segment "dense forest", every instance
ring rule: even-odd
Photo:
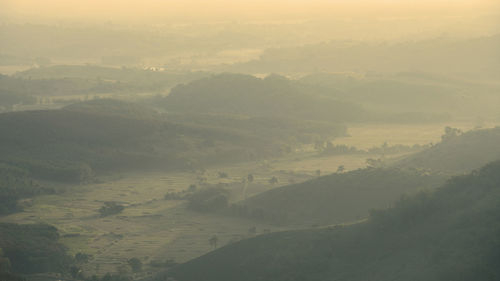
[[[59,236],[57,229],[52,226],[40,224],[34,225],[23,225],[3,223],[0,226],[0,240],[1,258],[0,269],[4,272],[10,271],[23,274],[51,272],[64,272],[68,270],[73,259],[66,254],[66,248],[58,242]]]

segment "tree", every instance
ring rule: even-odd
[[[376,159],[370,158],[366,160],[366,165],[367,163],[368,167],[374,168],[378,168],[383,167],[384,163],[382,159]]]
[[[319,177],[321,175],[321,171],[322,170],[318,169],[314,172],[317,174],[315,175]]]
[[[273,185],[278,183],[278,181],[277,177],[273,176],[272,178],[267,181],[271,184],[273,184]]]
[[[442,141],[444,142],[449,140],[463,133],[462,132],[460,129],[456,128],[454,128],[447,126],[446,128],[445,126],[445,131],[444,135],[441,136]]]
[[[195,184],[191,184],[188,188],[188,191],[191,192],[195,192],[197,190],[197,186]]]
[[[130,259],[129,258],[128,263],[134,273],[136,273],[142,271],[142,263],[138,258],[134,257]]]
[[[78,252],[79,253],[75,254],[75,261],[78,263],[88,263],[88,262],[91,257],[90,255],[84,253]]]
[[[248,229],[248,233],[251,235],[255,235],[257,232],[257,228],[254,226],[253,226]]]
[[[254,178],[253,174],[248,174],[247,179],[249,183],[252,183],[254,179]]]
[[[0,273],[3,272],[9,272],[11,269],[11,265],[10,260],[6,257],[4,256],[2,248],[0,248]]]
[[[93,177],[93,172],[91,168],[88,164],[81,164],[79,168],[78,182],[79,181],[81,183],[86,183],[90,181]]]
[[[345,171],[345,166],[343,165],[339,165],[336,172],[339,173],[341,173]]]
[[[218,237],[215,235],[214,235],[209,239],[209,243],[211,247],[212,246],[215,250],[217,247]]]
[[[76,266],[71,266],[70,269],[70,274],[73,278],[77,279],[81,279],[83,276],[83,274],[81,268],[80,268]]]
[[[228,207],[229,197],[229,191],[223,188],[219,187],[209,187],[211,188],[200,189],[184,197],[188,200],[188,208],[196,211],[209,212],[214,211]]]
[[[324,141],[320,140],[316,140],[314,144],[314,146],[315,150],[322,151],[324,149],[325,143]]]
[[[101,217],[117,214],[123,211],[124,207],[124,206],[118,204],[115,202],[109,201],[104,203],[104,206],[103,206],[98,210],[100,214]]]

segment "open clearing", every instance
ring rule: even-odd
[[[187,209],[185,201],[163,199],[166,192],[175,192],[184,190],[192,184],[199,185],[199,177],[205,177],[208,184],[224,184],[231,192],[231,198],[233,202],[285,184],[304,181],[316,176],[316,171],[321,169],[321,174],[336,172],[338,165],[344,165],[347,171],[364,167],[367,158],[376,158],[378,155],[350,155],[323,157],[318,157],[316,153],[301,153],[278,159],[246,163],[228,166],[212,167],[203,172],[168,172],[132,173],[104,178],[98,183],[80,186],[69,186],[67,192],[37,197],[23,212],[0,218],[0,221],[22,223],[44,222],[55,226],[60,230],[63,243],[68,246],[71,254],[82,252],[94,256],[83,270],[88,275],[124,270],[127,259],[138,257],[145,265],[145,274],[153,269],[147,266],[152,260],[161,261],[172,259],[178,262],[183,262],[209,252],[212,248],[208,241],[213,235],[217,235],[219,246],[253,235],[249,233],[249,228],[256,227],[258,234],[270,231],[278,231],[286,229],[246,219],[194,212]],[[421,125],[411,129],[401,126],[374,126],[368,130],[357,128],[350,129],[351,138],[340,139],[335,143],[346,143],[364,148],[379,145],[385,140],[393,144],[414,144],[403,141],[412,139],[427,143],[438,140],[444,128],[440,125]],[[100,218],[97,211],[107,201],[115,201],[124,205],[126,209],[121,214]],[[254,175],[254,181],[247,187],[245,195],[243,179],[250,173]],[[278,177],[278,183],[273,185],[268,182],[272,176]],[[219,178],[219,172],[227,173],[228,178]],[[390,136],[403,136],[397,138]]]
[[[414,124],[384,124],[376,125],[372,124],[358,125],[348,125],[348,132],[349,136],[335,139],[333,144],[343,144],[356,147],[359,149],[367,149],[375,146],[379,146],[386,142],[390,145],[395,145],[399,144],[412,146],[414,144],[424,145],[441,141],[441,137],[444,133],[444,128],[448,126],[466,131],[474,128],[480,126],[484,128],[489,128],[494,127],[496,123],[486,122],[477,123],[465,122],[446,122],[444,123]]]
[[[68,187],[68,191],[60,194],[40,196],[34,199],[32,206],[26,207],[24,212],[13,214],[0,219],[5,222],[27,223],[44,222],[55,226],[60,230],[63,243],[68,246],[71,254],[82,252],[94,256],[84,269],[86,274],[103,274],[119,270],[129,258],[138,257],[147,265],[151,260],[164,261],[171,258],[177,262],[183,262],[206,253],[212,249],[208,241],[215,234],[218,238],[218,247],[249,236],[249,229],[256,226],[257,234],[269,231],[278,231],[286,229],[245,219],[211,214],[204,214],[188,210],[184,200],[163,200],[164,195],[168,192],[175,192],[184,190],[192,184],[198,184],[199,173],[182,172],[133,173],[106,179],[101,183]],[[303,158],[285,159],[255,162],[207,169],[203,175],[209,184],[223,183],[231,192],[233,202],[244,198],[242,179],[252,172],[255,180],[246,188],[247,197],[288,183],[305,181],[315,176],[316,170],[320,168],[327,173],[334,172],[339,164],[344,163],[350,170],[364,166],[365,156],[314,157],[309,156]],[[107,201],[115,201],[124,205],[125,209],[121,214],[100,218],[97,211]],[[280,182],[273,185],[267,181],[275,175]],[[219,178],[218,173],[223,171],[228,174],[228,178]]]

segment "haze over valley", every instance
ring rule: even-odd
[[[380,0],[248,1],[244,0],[188,1],[129,0],[125,1],[0,0],[0,249],[0,281],[153,281],[432,280],[500,280],[500,163],[500,4],[492,0],[384,1]]]

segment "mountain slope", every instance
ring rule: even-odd
[[[423,71],[431,69],[436,73],[445,73],[471,77],[481,77],[498,78],[500,71],[498,48],[500,44],[500,34],[469,39],[458,39],[443,37],[419,41],[409,41],[389,44],[385,42],[371,43],[347,41],[337,41],[293,47],[267,49],[259,59],[231,66],[230,71],[261,73],[265,72],[288,73],[294,73],[315,72],[319,70],[331,72],[366,72],[391,73],[405,71]]]
[[[365,280],[498,280],[500,276],[500,197],[500,162],[495,162],[469,175],[454,178],[432,194],[424,193],[399,201],[393,208],[374,212],[368,222],[350,226],[312,230],[286,232],[263,235],[227,246],[179,266],[157,277],[156,280],[165,280],[169,276],[180,281],[222,281],[237,280],[241,281],[324,280],[358,281]]]
[[[235,214],[280,224],[292,224],[304,226],[333,224],[353,221],[367,217],[370,210],[376,208],[384,208],[405,194],[414,193],[420,190],[436,187],[444,182],[444,177],[437,175],[426,175],[414,170],[373,168],[367,168],[340,174],[332,174],[298,184],[284,186],[259,194],[233,206],[231,212]]]
[[[443,135],[443,141],[430,148],[405,158],[396,163],[396,166],[401,167],[424,169],[429,169],[454,174],[468,172],[484,165],[489,162],[500,159],[500,126],[492,129],[484,129],[468,131],[462,134],[456,134],[451,130],[449,135]]]
[[[197,163],[204,165],[216,161],[230,161],[247,160],[249,154],[255,157],[268,156],[280,152],[272,141],[256,137],[229,129],[209,127],[195,124],[187,125],[158,118],[146,108],[112,100],[98,100],[75,105],[59,110],[15,112],[0,114],[0,130],[7,133],[0,135],[0,162],[28,170],[34,175],[52,180],[79,181],[85,171],[101,172],[132,169],[158,168],[165,169],[177,169],[190,168]]]
[[[231,214],[283,224],[296,224],[304,226],[338,223],[353,221],[366,216],[370,209],[384,207],[396,200],[403,194],[413,193],[419,190],[436,187],[443,183],[447,176],[468,172],[500,158],[500,127],[490,129],[473,130],[465,133],[461,133],[449,127],[441,142],[427,149],[399,160],[391,164],[390,168],[380,169],[367,169],[325,176],[304,183],[284,186],[257,195],[237,204],[230,210]]]
[[[458,79],[448,75],[440,75],[415,71],[392,74],[357,75],[346,73],[316,73],[305,76],[299,80],[310,88],[315,87],[322,87],[325,94],[343,100],[359,104],[368,109],[386,112],[421,114],[420,123],[425,116],[430,117],[434,120],[443,120],[450,117],[461,118],[476,118],[491,119],[497,116],[497,105],[500,101],[497,93],[500,87],[499,83],[486,83],[480,80],[474,81],[469,78],[463,79]]]
[[[156,102],[163,105],[170,112],[225,113],[253,116],[282,117],[306,120],[316,120],[342,122],[347,120],[351,121],[364,120],[373,116],[355,104],[344,102],[331,98],[305,91],[286,78],[276,75],[272,75],[262,79],[248,75],[236,74],[222,74],[198,80],[185,85],[176,86],[167,97]]]

